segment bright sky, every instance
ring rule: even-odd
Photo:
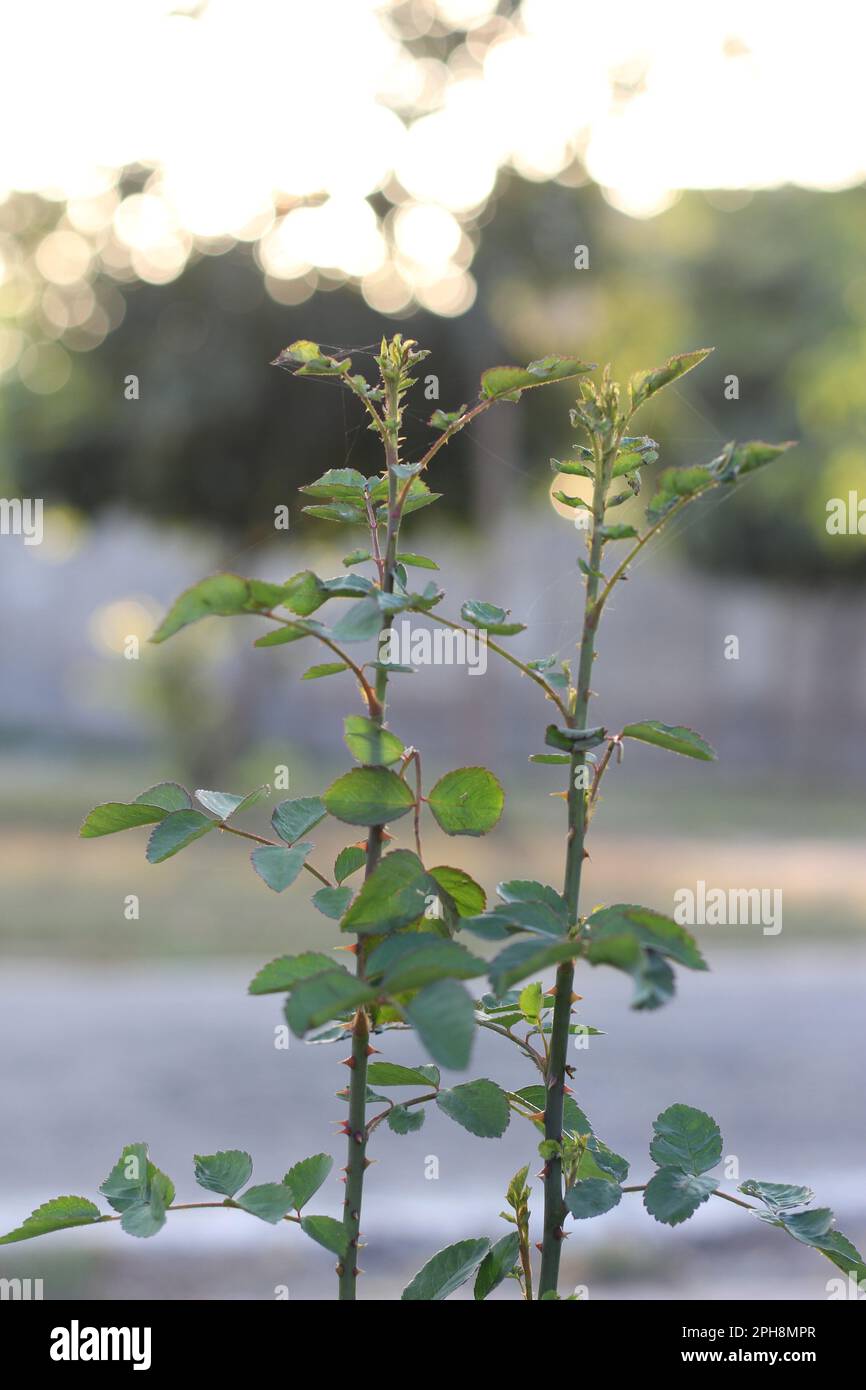
[[[515,20],[497,16],[494,0],[217,0],[199,6],[150,0],[32,0],[6,8],[0,96],[0,203],[17,189],[57,201],[58,223],[34,248],[10,231],[0,238],[0,316],[10,319],[4,277],[30,312],[35,295],[50,337],[76,329],[82,348],[102,340],[112,317],[90,289],[98,277],[166,283],[180,275],[191,255],[222,250],[238,239],[253,243],[271,294],[294,304],[312,294],[319,275],[357,281],[372,308],[397,313],[418,301],[439,314],[461,314],[472,304],[477,221],[504,165],[533,180],[574,178],[580,161],[614,206],[635,217],[661,213],[683,188],[752,188],[790,182],[825,190],[855,184],[866,176],[863,66],[866,8],[848,0],[787,0],[525,0]],[[438,30],[461,39],[446,64],[400,42]],[[144,168],[143,190],[119,199],[118,176],[132,165]],[[382,192],[391,211],[378,216],[368,198]]]

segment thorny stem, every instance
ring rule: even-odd
[[[218,821],[217,826],[221,830],[252,841],[260,845],[282,847],[276,842],[255,834],[230,825],[224,821]],[[305,860],[303,867],[327,887],[333,887],[331,881],[311,864]]]
[[[364,1174],[367,1166],[366,1150],[368,1135],[366,1120],[367,1069],[369,1050],[369,1020],[365,1009],[359,1008],[353,1024],[347,1136],[346,1191],[343,1221],[347,1240],[346,1253],[337,1268],[340,1301],[355,1301],[358,1270],[357,1259],[362,1207]],[[399,460],[400,400],[399,382],[392,374],[386,383],[385,417],[381,428],[388,474],[388,500],[386,546],[383,562],[382,591],[393,594],[397,544],[402,508],[398,505],[396,477],[392,469]],[[367,702],[371,719],[381,728],[384,723],[387,694],[388,672],[380,667],[376,673],[375,697]],[[380,861],[384,839],[383,826],[369,827],[364,881],[370,877]],[[356,974],[363,979],[365,974],[365,943],[359,939],[356,956]],[[387,632],[392,622],[392,616],[387,614],[383,626]]]
[[[619,440],[618,431],[605,447],[595,440],[596,468],[593,501],[593,522],[578,666],[577,691],[572,725],[579,730],[586,727],[591,690],[590,686],[599,612],[597,598],[603,538],[601,530],[610,475]],[[546,1081],[545,1139],[561,1144],[565,1083],[575,964],[570,960],[557,966],[555,996]],[[539,1298],[557,1289],[565,1213],[561,1156],[546,1159],[544,1171],[544,1218]],[[576,785],[576,772],[585,765],[585,752],[574,751],[569,766],[568,811],[568,833],[564,890],[571,930],[576,929],[586,826],[586,790]]]

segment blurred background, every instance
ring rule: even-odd
[[[576,1095],[600,1133],[646,1179],[651,1118],[675,1100],[705,1107],[719,1122],[742,1178],[809,1182],[861,1249],[866,1240],[863,969],[866,687],[866,534],[827,532],[828,501],[866,495],[866,146],[862,89],[863,13],[831,0],[814,13],[752,4],[454,0],[170,3],[36,0],[9,13],[0,111],[0,495],[45,499],[43,543],[0,534],[0,863],[2,870],[0,1224],[5,1231],[60,1191],[93,1195],[124,1143],[143,1138],[189,1201],[192,1151],[249,1147],[261,1182],[332,1142],[342,1080],[332,1047],[272,1046],[280,1005],[244,995],[253,970],[274,954],[336,942],[335,924],[315,913],[300,883],[278,899],[254,876],[236,843],[203,843],[158,868],[144,863],[142,835],[82,843],[77,826],[92,803],[133,797],[158,779],[243,792],[289,768],[291,796],[317,793],[349,763],[339,730],[357,697],[344,675],[307,685],[299,647],[254,652],[258,621],[204,623],[159,648],[145,643],[165,605],[194,579],[220,568],[277,581],[306,566],[331,575],[361,537],[302,515],[296,489],[330,467],[379,468],[358,404],[330,382],[296,381],[267,365],[295,337],[348,348],[367,375],[379,337],[399,330],[427,346],[444,410],[475,398],[481,369],[558,352],[615,364],[618,376],[711,343],[715,356],[644,411],[639,426],[661,442],[660,465],[708,461],[728,438],[798,439],[783,463],[690,511],[651,545],[611,606],[594,683],[605,724],[649,717],[696,727],[721,753],[709,766],[638,748],[607,779],[587,873],[587,901],[641,901],[671,913],[678,886],[781,888],[784,929],[698,927],[714,973],[682,981],[676,1001],[655,1015],[630,1014],[625,979],[583,978],[584,1019],[605,1031],[577,1061]],[[443,500],[407,523],[405,540],[439,560],[449,616],[470,596],[505,606],[530,629],[512,642],[521,657],[569,656],[578,634],[580,536],[550,501],[550,461],[572,445],[567,383],[493,409],[440,456],[430,480]],[[556,769],[530,765],[548,715],[535,689],[493,658],[484,678],[444,666],[393,681],[392,728],[422,749],[429,778],[467,759],[496,768],[508,791],[504,821],[486,841],[427,841],[492,889],[515,871],[559,884],[563,812]],[[270,1298],[280,1284],[295,1298],[331,1297],[331,1257],[235,1213],[186,1214],[148,1243],[108,1228],[3,1249],[0,1275],[44,1277],[46,1296]],[[567,1244],[565,1275],[595,1298],[824,1298],[834,1268],[720,1202],[674,1232],[655,1225],[634,1198],[603,1221],[577,1224]],[[391,1297],[446,1239],[500,1231],[501,1192],[537,1142],[516,1120],[499,1146],[433,1116],[416,1136],[379,1135],[369,1189],[366,1297]],[[519,1064],[479,1043],[473,1074],[528,1085]],[[432,403],[419,391],[407,421],[408,454],[423,450]],[[316,833],[323,863],[349,838],[332,825]],[[316,1209],[339,1213],[342,1191],[332,1178]],[[418,1057],[412,1041],[388,1034],[388,1056]],[[274,508],[289,506],[290,531],[274,530]]]

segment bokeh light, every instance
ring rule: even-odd
[[[493,0],[329,0],[313,6],[276,0],[128,0],[122,7],[105,0],[33,0],[6,16],[7,53],[37,53],[40,88],[51,93],[52,119],[33,97],[33,65],[6,60],[0,92],[0,121],[13,134],[0,153],[0,373],[16,373],[34,391],[57,390],[69,354],[98,344],[123,315],[100,294],[102,284],[170,284],[199,256],[221,254],[239,242],[252,244],[268,293],[280,303],[299,304],[318,288],[352,282],[379,313],[402,314],[418,303],[442,316],[465,313],[476,296],[471,266],[484,213],[507,167],[529,181],[559,180],[571,188],[592,177],[612,207],[636,219],[659,216],[685,188],[739,191],[791,182],[818,189],[846,188],[866,177],[866,132],[860,71],[866,12],[834,0],[822,7],[822,29],[786,22],[777,8],[739,0],[696,6],[677,0],[589,7],[548,0],[526,0],[505,16]],[[832,44],[832,61],[816,61],[816,45]]]

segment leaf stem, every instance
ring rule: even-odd
[[[309,634],[315,637],[340,658],[353,673],[361,685],[371,717],[375,718],[377,713],[381,713],[379,706],[379,699],[361,669],[344,650],[324,634],[311,629]],[[269,610],[260,614],[283,626],[296,626],[295,621],[288,619],[283,619]]]
[[[542,676],[501,646],[491,640],[489,636],[485,636],[485,645],[518,669],[532,680],[543,690],[546,697],[554,703],[566,721],[572,722],[567,707],[553,689],[544,681]],[[437,612],[431,612],[430,616],[436,621],[454,630],[463,632],[468,635],[472,631],[469,627],[446,618]]]
[[[754,1205],[719,1189],[715,1189],[709,1195],[714,1196],[727,1201],[741,1208],[752,1211],[757,1209]],[[647,1188],[648,1184],[638,1184],[636,1185],[623,1186],[620,1190],[624,1193],[644,1192]]]
[[[219,829],[254,842],[260,845],[278,847],[283,847],[280,843],[230,825],[224,821],[218,821],[217,825]],[[331,881],[311,864],[305,860],[303,867],[323,884],[328,887],[334,887]]]

